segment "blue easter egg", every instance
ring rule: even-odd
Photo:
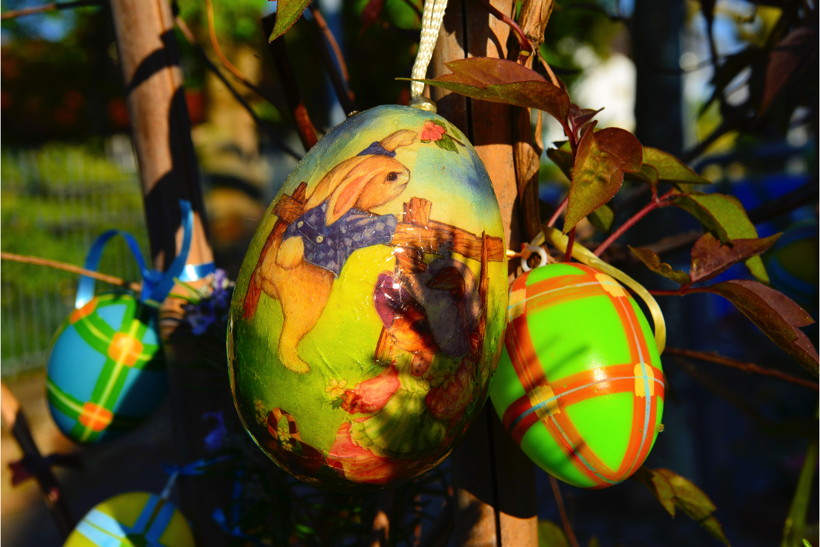
[[[147,492],[128,492],[113,497],[97,505],[87,513],[66,540],[64,547],[84,547],[135,546],[139,545],[156,546],[193,547],[194,543],[193,533],[186,519],[176,506],[168,500]]]
[[[112,438],[134,428],[157,408],[165,394],[166,380],[163,355],[157,329],[156,309],[145,306],[129,294],[104,294],[96,297],[83,306],[73,311],[57,332],[47,365],[47,400],[52,417],[61,431],[76,442],[89,443]]]

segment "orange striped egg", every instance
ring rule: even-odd
[[[505,427],[529,458],[550,474],[572,485],[587,488],[604,488],[625,480],[641,466],[651,450],[661,426],[665,384],[658,351],[650,328],[640,308],[623,287],[609,276],[581,264],[559,263],[536,268],[517,278],[511,288],[504,350],[490,389],[492,402]]]

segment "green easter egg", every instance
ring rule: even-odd
[[[664,378],[655,340],[642,311],[621,285],[609,276],[580,264],[559,263],[533,269],[516,279],[510,289],[509,317],[504,350],[490,388],[491,400],[505,427],[529,458],[550,474],[572,485],[587,488],[603,488],[622,482],[640,467],[650,452],[661,426],[664,392]]]
[[[228,344],[231,387],[237,411],[252,438],[275,463],[300,479],[322,486],[391,485],[410,480],[443,461],[485,401],[489,382],[501,351],[507,304],[507,271],[501,214],[486,170],[464,134],[440,116],[412,107],[383,106],[355,114],[329,132],[300,162],[266,212],[249,247],[237,281],[230,313]]]

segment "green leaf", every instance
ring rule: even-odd
[[[547,151],[547,155],[556,165],[562,172],[566,176],[567,180],[571,180],[572,172],[572,154],[569,150],[550,148]]]
[[[435,141],[436,146],[444,150],[456,152],[457,150],[454,140],[448,136],[444,134],[439,140]]]
[[[702,193],[694,192],[678,194],[673,200],[673,204],[685,210],[697,218],[705,228],[713,233],[724,243],[729,243],[735,239],[754,239],[758,237],[757,230],[750,220],[743,206],[738,199],[733,196],[716,193]],[[744,261],[754,277],[760,281],[768,283],[769,278],[760,256],[754,256]]]
[[[537,525],[538,543],[538,547],[568,547],[569,543],[562,528],[554,522],[546,520],[539,520]]]
[[[812,493],[814,482],[814,473],[817,465],[818,449],[818,443],[816,438],[808,448],[801,471],[796,489],[784,527],[781,547],[792,547],[801,543],[810,545],[804,537],[806,530],[806,521],[809,505],[812,499]]]
[[[690,184],[711,184],[711,181],[701,176],[675,156],[656,148],[643,147],[643,166],[652,166],[657,172],[658,180],[662,182]]]
[[[311,0],[277,0],[277,7],[276,16],[273,29],[268,39],[269,43],[286,33],[295,23],[309,4]]]
[[[690,273],[693,283],[705,281],[718,275],[733,265],[739,262],[761,254],[768,250],[779,238],[781,234],[759,239],[735,239],[725,246],[710,233],[706,233],[698,239],[692,249]]]
[[[761,113],[767,110],[776,96],[783,90],[793,85],[798,75],[807,69],[813,58],[816,59],[817,29],[811,24],[794,29],[769,51],[766,71],[764,91],[759,110]]]
[[[691,518],[700,524],[714,537],[726,545],[730,544],[724,533],[721,525],[714,515],[716,507],[707,495],[693,483],[687,479],[668,469],[650,469],[642,467],[636,475],[654,494],[670,515],[674,517],[677,509],[681,509]]]
[[[657,169],[650,165],[643,163],[637,173],[625,173],[625,180],[629,180],[647,183],[653,186],[659,184],[659,174]]]
[[[588,219],[593,226],[598,230],[602,232],[608,232],[613,224],[614,218],[614,213],[611,207],[607,205],[603,205],[588,215]]]
[[[727,299],[770,338],[778,346],[802,365],[814,376],[818,377],[818,353],[812,342],[800,328],[814,323],[812,317],[797,304],[784,294],[761,283],[749,280],[733,280],[715,284],[698,290],[697,292],[708,292],[720,295]]]
[[[676,282],[682,285],[687,285],[692,283],[690,275],[683,271],[674,269],[667,263],[662,262],[659,256],[653,251],[646,249],[629,246],[629,249],[652,271]]]
[[[447,89],[472,98],[530,108],[543,110],[564,124],[568,115],[570,100],[565,88],[556,86],[544,79],[540,74],[513,61],[493,58],[475,57],[445,63],[452,72],[433,79],[420,80],[427,84]]]
[[[620,188],[626,171],[637,171],[641,164],[641,145],[637,138],[628,131],[617,128],[608,128],[595,132],[591,126],[582,136],[577,149],[573,168],[566,215],[563,228],[564,233],[569,232],[580,220],[612,198]]]

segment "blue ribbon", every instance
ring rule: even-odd
[[[137,242],[129,233],[114,229],[106,231],[95,240],[86,258],[84,268],[91,271],[97,271],[105,244],[111,239],[118,235],[124,238],[139,267],[142,278],[142,288],[139,298],[141,302],[154,306],[159,306],[169,294],[177,279],[184,281],[196,281],[216,271],[213,262],[197,265],[186,265],[192,237],[194,221],[193,211],[190,202],[186,200],[179,200],[182,217],[183,239],[180,251],[165,272],[149,269],[142,255]],[[75,300],[75,308],[80,308],[94,297],[95,279],[88,276],[81,276]]]
[[[239,479],[242,474],[241,470],[237,475],[237,480],[235,480],[232,494],[231,509],[231,517],[230,522],[225,511],[219,508],[213,510],[212,517],[222,530],[232,536],[252,542],[256,547],[263,547],[266,545],[257,538],[243,531],[238,523],[241,517],[240,506],[243,490],[243,486]]]

